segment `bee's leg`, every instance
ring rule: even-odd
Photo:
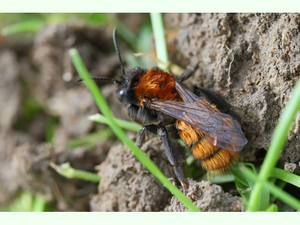
[[[188,67],[180,76],[178,81],[181,83],[190,78],[194,73],[196,71],[198,67],[198,65],[196,65],[192,67]]]
[[[158,127],[157,132],[163,143],[166,153],[166,155],[168,159],[172,166],[174,166],[174,171],[183,188],[184,194],[188,193],[187,192],[188,187],[188,183],[185,177],[183,172],[183,168],[184,160],[182,152],[180,150],[180,146],[175,143],[170,139],[167,131],[165,127]]]
[[[137,134],[136,138],[136,142],[135,142],[137,146],[141,147],[142,145],[145,141],[145,137],[146,131],[152,132],[153,133],[157,133],[157,126],[155,125],[146,125],[148,126],[144,126]]]
[[[176,124],[168,124],[170,125],[166,125],[165,128],[168,134],[171,139],[179,139],[180,137],[178,133],[178,131],[175,125]]]

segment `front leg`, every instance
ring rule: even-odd
[[[180,152],[180,150],[179,145],[177,145],[171,140],[165,127],[159,127],[157,131],[157,132],[163,143],[166,153],[166,155],[168,159],[172,166],[174,166],[174,171],[176,176],[182,185],[184,194],[188,193],[187,192],[188,187],[188,183],[184,175],[183,170],[183,165],[185,161],[184,161],[182,152]]]
[[[139,147],[143,146],[142,145],[145,141],[145,137],[146,131],[148,131],[152,133],[157,133],[157,126],[155,125],[148,125],[144,126],[137,134],[136,139],[136,145]]]

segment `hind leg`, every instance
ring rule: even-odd
[[[185,161],[182,153],[179,146],[171,140],[165,127],[159,127],[157,131],[157,132],[163,143],[166,153],[166,155],[169,161],[174,168],[174,171],[177,178],[181,184],[182,185],[184,194],[188,193],[187,192],[188,187],[188,183],[184,175],[183,170],[183,165]]]
[[[188,187],[188,183],[184,175],[183,170],[183,165],[185,161],[182,153],[180,150],[180,146],[173,142],[169,136],[168,131],[169,130],[172,134],[173,128],[169,127],[158,127],[155,125],[148,125],[146,126],[145,126],[138,132],[136,140],[136,144],[140,147],[141,147],[145,140],[145,135],[146,131],[148,131],[154,133],[154,132],[158,134],[163,143],[165,149],[166,155],[170,163],[174,168],[174,171],[177,178],[181,184],[182,185],[184,194],[188,193],[187,192]]]

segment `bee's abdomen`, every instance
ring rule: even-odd
[[[218,147],[213,145],[206,139],[204,134],[201,131],[193,129],[190,125],[188,125],[184,122],[178,120],[176,124],[178,129],[178,132],[181,138],[190,149],[192,154],[194,158],[200,161],[203,168],[212,172],[217,173],[224,172],[228,171],[237,160],[238,154],[237,152],[229,151]]]
[[[225,172],[229,170],[236,161],[238,156],[237,152],[230,151],[220,148],[209,143],[205,137],[202,137],[198,142],[193,145],[190,149],[195,159],[196,159],[200,160],[202,167],[207,170],[217,173],[221,172]]]

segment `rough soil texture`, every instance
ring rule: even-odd
[[[66,149],[62,152],[59,152],[48,144],[41,144],[35,145],[25,144],[17,147],[16,151],[12,158],[11,162],[12,170],[19,175],[18,179],[22,182],[21,184],[22,188],[33,191],[42,195],[47,202],[56,201],[56,206],[58,210],[65,211],[83,211],[89,209],[89,201],[90,193],[96,192],[97,184],[76,179],[68,179],[57,174],[49,165],[51,161],[59,165],[66,162],[70,162],[71,166],[77,169],[88,171],[94,171],[94,166],[104,160],[108,149],[110,145],[109,143],[99,144],[96,149],[92,150],[85,147],[79,147],[71,149]],[[82,162],[86,162],[83,165]]]
[[[113,47],[110,37],[103,28],[90,28],[80,23],[71,24],[53,25],[44,28],[37,33],[35,37],[27,39],[16,37],[4,39],[0,46],[0,72],[1,76],[0,93],[0,193],[0,206],[8,202],[20,189],[30,190],[33,194],[42,194],[47,202],[55,202],[56,210],[67,211],[80,211],[89,210],[90,195],[96,192],[97,184],[80,180],[69,180],[59,175],[49,166],[50,162],[61,164],[69,161],[71,166],[77,169],[95,172],[95,166],[104,160],[108,151],[111,146],[111,142],[103,143],[100,140],[96,147],[83,147],[71,148],[66,146],[69,139],[81,137],[94,129],[100,129],[104,127],[88,120],[86,116],[99,112],[92,97],[83,83],[77,83],[78,76],[75,72],[68,54],[68,50],[73,47],[77,48],[93,76],[110,76],[118,66],[118,60],[116,56],[106,56]],[[47,125],[54,117],[59,122],[53,131],[55,135],[52,140],[55,148],[45,143]],[[34,96],[40,108],[35,116],[23,110],[24,104],[32,104],[24,102],[29,96]],[[104,88],[103,93],[106,98],[111,99],[113,88]],[[120,118],[126,118],[120,110],[115,110]],[[114,99],[115,105],[114,109],[120,104]]]
[[[94,196],[91,202],[91,207],[92,211],[162,211],[169,201],[171,197],[171,193],[150,173],[145,168],[135,157],[128,148],[122,145],[112,147],[106,159],[99,167],[99,176],[102,178],[99,187],[99,194]],[[147,142],[141,148],[144,152],[160,169],[167,177],[174,177],[173,169],[168,164],[161,141],[151,139]]]
[[[232,106],[234,110],[241,118],[248,142],[241,154],[240,161],[252,161],[259,160],[263,153],[268,149],[272,134],[279,117],[291,94],[292,89],[298,79],[300,70],[300,39],[299,30],[300,14],[256,14],[252,13],[244,14],[205,14],[165,14],[165,22],[169,28],[177,31],[176,41],[178,52],[186,59],[190,59],[190,64],[198,63],[199,68],[195,77],[191,79],[189,85],[200,85],[205,88],[210,88],[225,98]],[[289,134],[287,143],[281,156],[283,162],[298,163],[300,159],[299,130],[299,115],[295,125]]]
[[[197,182],[190,179],[188,179],[189,185],[188,191],[186,196],[202,211],[207,212],[240,212],[244,210],[244,208],[239,197],[235,196],[231,196],[229,193],[225,193],[219,185],[211,184],[210,182],[206,181]],[[177,198],[173,196],[171,200],[170,205],[165,208],[165,211],[172,212],[190,212]]]
[[[21,190],[28,189],[35,194],[42,194],[48,202],[54,202],[57,211],[188,211],[185,207],[174,197],[144,168],[127,148],[112,141],[104,143],[100,140],[95,147],[67,147],[68,141],[106,127],[87,120],[87,116],[99,112],[92,97],[84,85],[76,83],[77,75],[68,54],[70,48],[77,48],[86,66],[93,76],[101,76],[114,77],[120,73],[118,59],[113,49],[111,30],[105,28],[89,27],[81,23],[44,26],[35,36],[14,36],[0,40],[0,72],[1,76],[0,91],[0,206],[8,202]],[[198,64],[199,68],[193,78],[186,82],[189,87],[200,85],[205,88],[210,88],[225,98],[240,117],[248,142],[240,156],[240,160],[260,164],[269,145],[274,128],[283,109],[299,76],[300,68],[300,55],[299,14],[164,14],[170,59],[183,67]],[[224,192],[220,186],[211,184],[205,181],[198,182],[190,180],[188,196],[202,211],[244,211],[239,198]],[[288,171],[296,171],[299,167],[300,156],[299,137],[299,115],[289,135],[281,160]],[[51,161],[57,164],[69,162],[73,168],[94,172],[97,165],[102,182],[98,185],[80,180],[72,180],[61,177],[49,165]],[[172,167],[167,160],[161,143],[156,137],[145,143],[142,149],[158,166],[167,177],[175,178]],[[114,95],[115,85],[103,83],[98,84],[117,118],[128,119],[127,114]],[[138,14],[120,15],[126,25],[133,24],[130,30],[137,31],[145,16]],[[54,129],[53,146],[46,143],[46,133],[48,122],[54,119],[58,121]],[[34,115],[26,113],[24,106],[36,107],[35,103],[27,100],[33,97],[40,107]],[[120,48],[126,50],[126,45],[120,41]]]
[[[102,178],[99,187],[99,194],[92,197],[91,204],[91,210],[94,211],[158,211],[181,212],[189,211],[176,197],[172,196],[154,176],[147,171],[144,167],[125,146],[119,145],[112,148],[107,156],[106,160],[98,166],[99,172],[99,176]],[[243,206],[239,197],[230,195],[229,193],[225,193],[220,186],[214,185],[207,181],[198,182],[188,179],[189,184],[189,188],[187,192],[187,197],[191,199],[195,205],[203,211],[242,211]],[[174,172],[168,161],[164,152],[164,148],[161,141],[155,138],[146,142],[141,148],[144,152],[160,169],[167,177],[174,177]]]

